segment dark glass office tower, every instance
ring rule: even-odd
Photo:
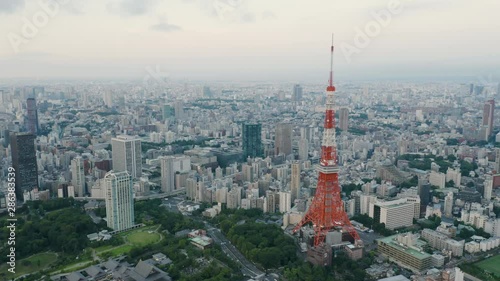
[[[27,110],[27,131],[32,134],[36,135],[38,132],[38,118],[36,100],[33,98],[29,98],[28,97],[26,106]]]
[[[253,158],[256,157],[263,157],[263,150],[261,132],[261,124],[243,124],[242,130],[243,152],[243,160],[246,160],[249,156]]]
[[[11,134],[10,139],[12,158],[12,164],[15,171],[15,178],[16,182],[15,189],[17,200],[23,201],[23,195],[24,191],[30,191],[35,188],[38,188],[38,176],[36,155],[35,142],[35,135],[28,133],[17,133],[15,134]]]

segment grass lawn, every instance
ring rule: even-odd
[[[62,272],[66,273],[82,269],[87,267],[91,265],[92,264],[92,260],[90,259],[86,260],[83,260],[76,263],[71,264],[67,266],[60,270],[60,272]]]
[[[108,252],[110,252],[112,256],[118,256],[123,254],[127,254],[133,247],[130,245],[123,245]]]
[[[8,267],[7,264],[2,264],[0,267],[0,272],[6,272],[9,279],[17,277],[26,274],[34,273],[44,269],[57,260],[57,255],[54,253],[47,252],[43,253],[40,253],[21,260],[16,261],[15,273],[13,277],[10,272],[7,271]]]
[[[102,247],[95,248],[96,253],[98,253],[106,251],[115,247],[115,246],[110,245],[106,245],[104,246],[100,246]]]
[[[500,255],[496,255],[496,256],[489,258],[480,262],[476,263],[477,266],[496,275],[500,277]]]
[[[121,255],[126,254],[132,249],[134,248],[156,243],[160,241],[161,237],[160,233],[154,232],[158,226],[157,225],[153,226],[145,227],[117,234],[124,238],[125,244],[118,246],[114,246],[108,245],[95,248],[96,254],[102,257],[106,257],[110,256],[113,257]]]
[[[159,241],[160,239],[160,234],[159,234],[155,232],[150,233],[147,231],[136,231],[138,232],[129,233],[131,234],[127,235],[126,240],[130,243],[137,246],[143,246],[155,243]]]

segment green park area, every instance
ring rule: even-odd
[[[110,257],[114,257],[122,255],[127,255],[133,248],[140,247],[159,242],[161,239],[161,235],[157,231],[158,226],[150,226],[136,229],[116,234],[123,239],[124,243],[118,246],[106,245],[87,249],[88,252],[93,252],[94,254],[102,259],[106,259]],[[69,272],[87,267],[93,260],[92,256],[88,255],[87,257],[75,263],[66,266],[59,271],[61,272]]]
[[[136,229],[117,234],[124,239],[124,244],[115,247],[110,245],[102,246],[94,249],[97,255],[103,257],[112,257],[121,255],[126,254],[131,250],[136,247],[141,247],[159,242],[161,239],[161,235],[157,232],[158,226],[150,226]]]
[[[48,267],[48,266],[56,261],[57,257],[56,253],[47,252],[39,253],[23,259],[16,261],[16,265],[14,278],[27,274],[40,271]],[[9,268],[7,264],[2,264],[0,267],[0,272],[7,272],[8,268]]]
[[[122,237],[123,236],[125,240],[126,244],[131,244],[135,246],[145,246],[151,244],[153,244],[159,242],[161,238],[160,234],[156,232],[157,226],[152,227],[140,228],[132,231],[123,233]]]
[[[492,273],[500,278],[500,255],[496,255],[496,256],[489,258],[480,262],[476,263],[476,267],[477,266],[484,270]]]

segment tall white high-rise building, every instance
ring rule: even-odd
[[[450,217],[452,216],[453,204],[453,193],[451,192],[449,192],[445,198],[444,203],[444,213],[446,217]]]
[[[84,162],[81,156],[76,156],[71,162],[72,184],[74,187],[78,197],[84,197],[86,192],[85,185],[84,163]]]
[[[291,199],[293,203],[296,199],[300,198],[300,164],[299,162],[295,162],[291,164],[292,175],[291,173]]]
[[[491,199],[492,195],[493,185],[493,180],[491,176],[490,176],[486,178],[484,182],[484,191],[483,195],[484,199],[488,199],[487,200]]]
[[[135,179],[141,178],[142,172],[142,161],[141,140],[137,137],[123,135],[112,139],[112,148],[113,170],[117,172],[126,171]]]
[[[118,172],[110,171],[104,176],[105,184],[105,196],[106,210],[107,226],[115,230],[122,230],[130,228],[134,225],[134,212],[133,189],[131,177],[127,171]]]
[[[291,210],[291,192],[281,191],[279,193],[279,212],[281,213],[285,213]]]

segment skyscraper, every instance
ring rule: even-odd
[[[136,137],[123,135],[112,139],[112,148],[113,170],[117,172],[128,171],[132,178],[136,179],[141,177],[142,173],[142,165],[141,144],[141,140]]]
[[[261,132],[261,124],[242,124],[242,135],[243,157],[244,162],[248,157],[256,158],[255,157],[263,157],[263,150]]]
[[[483,111],[483,118],[482,125],[486,127],[486,140],[493,134],[493,130],[494,114],[495,101],[493,100],[489,100],[484,104]]]
[[[72,183],[74,187],[78,197],[84,197],[86,193],[85,184],[84,162],[82,157],[81,156],[77,156],[71,161]]]
[[[175,178],[174,159],[176,159],[172,156],[161,157],[161,190],[166,193],[171,192],[175,189]]]
[[[419,184],[418,189],[418,191],[417,191],[420,198],[421,205],[426,206],[429,204],[430,200],[430,192],[431,188],[430,184],[426,183],[422,183],[424,184]]]
[[[282,153],[286,155],[288,155],[292,153],[292,125],[289,123],[280,123],[276,125],[275,138],[275,155],[278,155]]]
[[[307,139],[303,138],[301,138],[299,142],[299,160],[306,160],[309,158],[308,151],[309,147],[309,143]]]
[[[127,171],[118,172],[110,171],[104,176],[105,184],[105,196],[106,210],[107,226],[115,230],[122,230],[130,228],[134,225],[134,212],[133,189],[131,177]]]
[[[172,192],[178,188],[186,186],[187,174],[191,168],[191,160],[189,156],[177,156],[179,157],[171,156],[160,157],[161,171],[161,190],[164,192]],[[182,175],[186,175],[185,179],[181,181]],[[178,182],[176,185],[176,176]]]
[[[33,134],[25,133],[14,133],[10,135],[10,140],[12,159],[12,164],[15,171],[15,191],[17,199],[23,201],[23,193],[26,191],[30,191],[35,188],[38,188],[38,175],[35,142],[35,137]]]
[[[490,176],[489,176],[485,179],[484,183],[484,187],[483,194],[484,199],[489,200],[490,200],[492,196],[493,186],[493,178]]]
[[[296,199],[300,198],[300,164],[299,162],[295,162],[291,164],[292,175],[291,173],[291,200],[293,203]]]
[[[348,108],[340,108],[339,113],[339,128],[344,131],[347,131],[348,129],[348,120],[349,112]]]
[[[495,170],[498,175],[500,172],[500,148],[495,148]]]
[[[28,98],[27,101],[27,131],[35,136],[38,132],[38,118],[36,100],[33,98]]]
[[[445,198],[444,203],[444,215],[449,218],[452,217],[453,203],[453,193],[451,192],[449,192]]]
[[[301,101],[302,99],[302,94],[303,90],[301,86],[297,84],[293,86],[292,101]]]

